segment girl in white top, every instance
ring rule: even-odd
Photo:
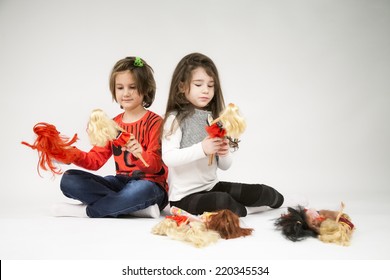
[[[277,208],[283,204],[284,198],[280,193],[271,187],[261,184],[249,184],[226,182],[219,181],[217,177],[217,168],[227,170],[232,165],[232,158],[229,147],[229,140],[221,138],[209,138],[205,128],[213,119],[217,117],[224,108],[224,101],[217,69],[212,60],[203,54],[193,53],[184,57],[178,64],[173,74],[165,116],[162,140],[162,154],[163,160],[169,169],[168,176],[170,206],[175,206],[196,215],[228,208],[240,216],[245,216],[257,209],[266,207]],[[208,155],[217,155],[211,166],[208,165]]]

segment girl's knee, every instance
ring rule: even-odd
[[[75,170],[67,170],[63,175],[60,182],[60,188],[63,193],[67,196],[73,193],[75,189],[79,189],[78,188],[77,180],[74,180],[78,177],[77,174],[73,171],[77,171]]]

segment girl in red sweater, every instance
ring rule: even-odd
[[[159,217],[161,211],[167,204],[167,195],[168,187],[166,181],[168,171],[161,158],[161,150],[160,135],[162,120],[160,116],[146,109],[154,102],[156,87],[152,69],[145,61],[138,57],[127,57],[115,63],[110,76],[110,88],[113,99],[117,102],[124,111],[115,117],[114,121],[125,131],[131,134],[130,140],[125,144],[120,144],[116,141],[110,141],[103,147],[95,146],[87,153],[76,148],[76,158],[72,163],[85,169],[92,170],[97,170],[103,166],[111,156],[114,155],[116,174],[102,177],[86,171],[72,169],[65,172],[60,182],[61,189],[65,196],[81,201],[83,204],[63,205],[56,209],[56,216],[87,216],[92,218],[105,217],[117,217],[121,215],[127,215],[153,217]]]

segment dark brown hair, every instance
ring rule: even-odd
[[[191,53],[182,58],[173,72],[165,114],[165,121],[171,112],[176,112],[176,119],[179,125],[183,119],[192,114],[194,110],[193,106],[187,99],[183,90],[183,88],[189,88],[191,82],[193,70],[194,70],[200,67],[204,69],[209,76],[213,78],[214,82],[214,96],[208,105],[206,109],[211,111],[214,118],[218,116],[225,106],[218,71],[213,61],[208,57],[200,53]],[[172,125],[170,133],[174,130]]]

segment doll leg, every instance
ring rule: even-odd
[[[224,209],[228,209],[235,213],[239,216],[242,217],[246,216],[247,212],[245,206],[235,200],[231,195],[226,192],[207,191],[207,192],[196,193],[185,197],[179,201],[171,201],[169,205],[178,207],[194,215],[200,215],[206,212],[212,212]]]
[[[284,198],[278,191],[271,187],[263,184],[250,184],[238,183],[226,182],[220,181],[222,182],[217,183],[215,187],[211,190],[214,191],[227,192],[237,201],[243,205],[251,207],[268,206],[272,208],[279,208],[283,204]]]

